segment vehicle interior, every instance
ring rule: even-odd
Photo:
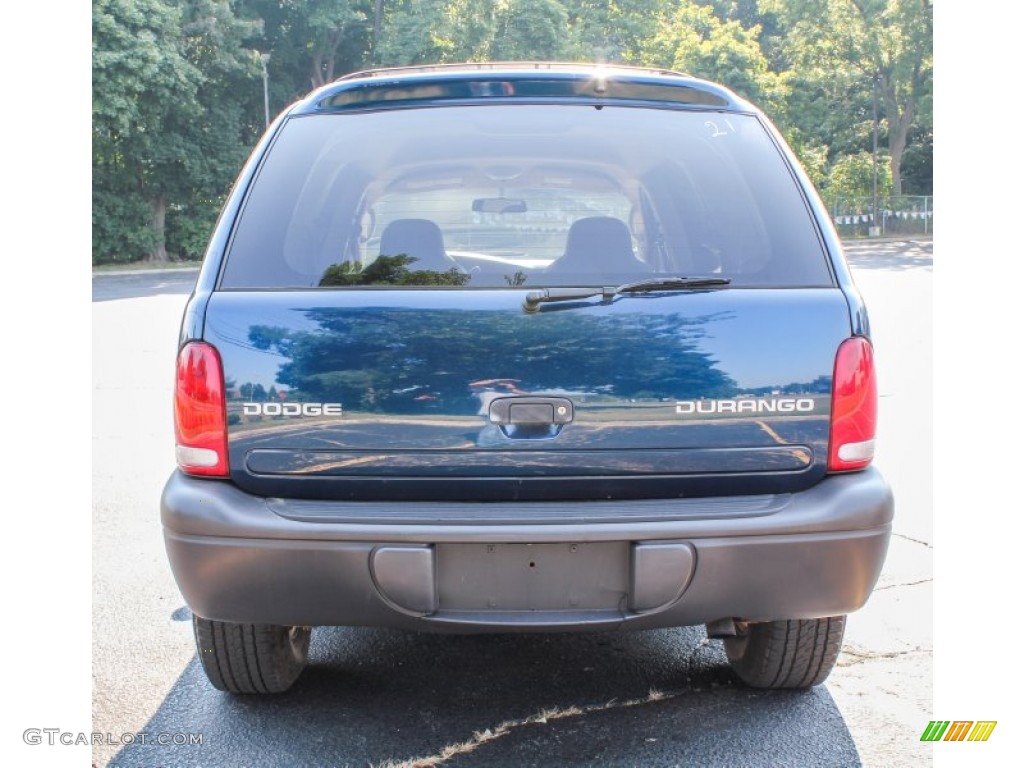
[[[514,106],[466,108],[472,119],[451,121],[452,108],[343,117],[309,116],[287,126],[270,163],[261,171],[233,244],[226,275],[234,272],[240,285],[314,287],[388,284],[482,288],[617,285],[656,276],[725,276],[736,286],[830,285],[828,268],[805,202],[787,174],[777,173],[780,154],[758,122],[750,116],[724,117],[657,110]],[[231,263],[240,249],[252,265],[235,271]],[[352,151],[356,139],[366,145],[366,151]],[[804,258],[811,248],[818,260]]]

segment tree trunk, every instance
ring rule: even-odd
[[[896,137],[890,134],[889,150],[890,148],[890,168],[892,179],[892,197],[898,197],[902,195],[902,188],[901,167],[902,157],[906,144],[905,138],[901,141]]]
[[[903,194],[903,152],[906,148],[906,138],[914,118],[918,112],[918,101],[921,97],[921,87],[923,79],[920,66],[915,65],[909,95],[905,97],[902,113],[900,110],[900,104],[892,78],[884,72],[882,76],[882,94],[886,104],[886,121],[889,125],[889,168],[892,172],[893,180],[893,197],[898,197]]]
[[[913,97],[909,98],[901,113],[895,90],[887,79],[883,77],[883,91],[886,108],[886,116],[888,125],[890,161],[890,166],[892,177],[892,196],[897,197],[902,195],[902,179],[901,172],[902,156],[906,148],[908,134],[916,112],[916,102]]]
[[[150,260],[161,262],[168,262],[168,255],[166,250],[165,233],[165,224],[167,203],[164,195],[159,195],[152,203],[152,216],[150,225],[156,236],[156,244],[149,254]]]

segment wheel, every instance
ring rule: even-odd
[[[208,679],[216,688],[233,693],[279,693],[288,689],[300,675],[306,663],[311,634],[311,627],[242,624],[215,621],[193,616],[193,623],[198,655]]]
[[[823,682],[832,670],[840,653],[846,617],[837,616],[810,620],[783,620],[750,624],[737,622],[738,636],[724,638],[725,649],[731,668],[747,685],[759,688],[807,688]]]

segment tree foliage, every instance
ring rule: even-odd
[[[865,151],[855,154],[843,155],[832,164],[827,181],[828,194],[830,198],[841,200],[869,200],[873,198],[876,179],[872,155]],[[884,200],[891,193],[892,179],[888,172],[888,166],[881,166],[877,175],[878,197]]]
[[[201,257],[219,206],[242,162],[263,129],[263,69],[259,54],[265,55],[271,115],[315,87],[354,70],[376,66],[515,59],[619,62],[677,69],[726,84],[765,109],[786,135],[816,183],[835,193],[853,187],[872,148],[873,102],[877,105],[883,160],[889,167],[879,181],[894,192],[931,192],[932,8],[927,0],[442,0],[93,0],[93,262]]]
[[[666,13],[672,4],[667,0],[567,0],[561,3],[566,12],[568,56],[573,60],[584,61],[639,63],[643,44],[656,30],[659,18]]]
[[[390,10],[385,12],[376,62],[384,66],[465,61],[483,61],[490,58],[497,29],[497,15],[502,3],[482,3],[469,0],[405,0],[390,4]]]
[[[671,15],[664,17],[656,30],[643,47],[643,63],[670,68],[719,82],[767,109],[773,103],[779,103],[785,80],[778,73],[771,72],[759,42],[760,24],[745,27],[740,21],[720,18],[711,6],[687,0],[682,0]]]
[[[218,197],[223,195],[255,134],[238,86],[252,78],[254,63],[250,52],[241,45],[245,37],[259,32],[259,24],[235,19],[226,0],[95,0],[93,18],[93,108],[94,260],[129,260],[143,256],[166,261],[168,226],[176,226],[183,246],[194,256],[201,255],[186,221],[214,222]]]
[[[761,0],[760,9],[777,15],[787,32],[787,50],[797,68],[822,75],[839,72],[845,81],[858,80],[871,96],[878,99],[884,114],[894,195],[902,194],[901,163],[911,129],[922,111],[930,111],[932,68],[932,5],[930,0]]]
[[[94,246],[115,260],[137,258],[141,251],[157,258],[164,256],[163,221],[156,220],[158,201],[165,201],[188,157],[173,128],[201,114],[195,97],[202,74],[188,59],[181,41],[181,9],[160,0],[95,0],[93,16],[93,58]]]

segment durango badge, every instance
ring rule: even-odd
[[[721,400],[693,400],[676,402],[676,413],[682,415],[710,414],[773,413],[808,413],[814,410],[814,400],[810,398],[800,398],[785,397],[781,398],[752,398]]]

